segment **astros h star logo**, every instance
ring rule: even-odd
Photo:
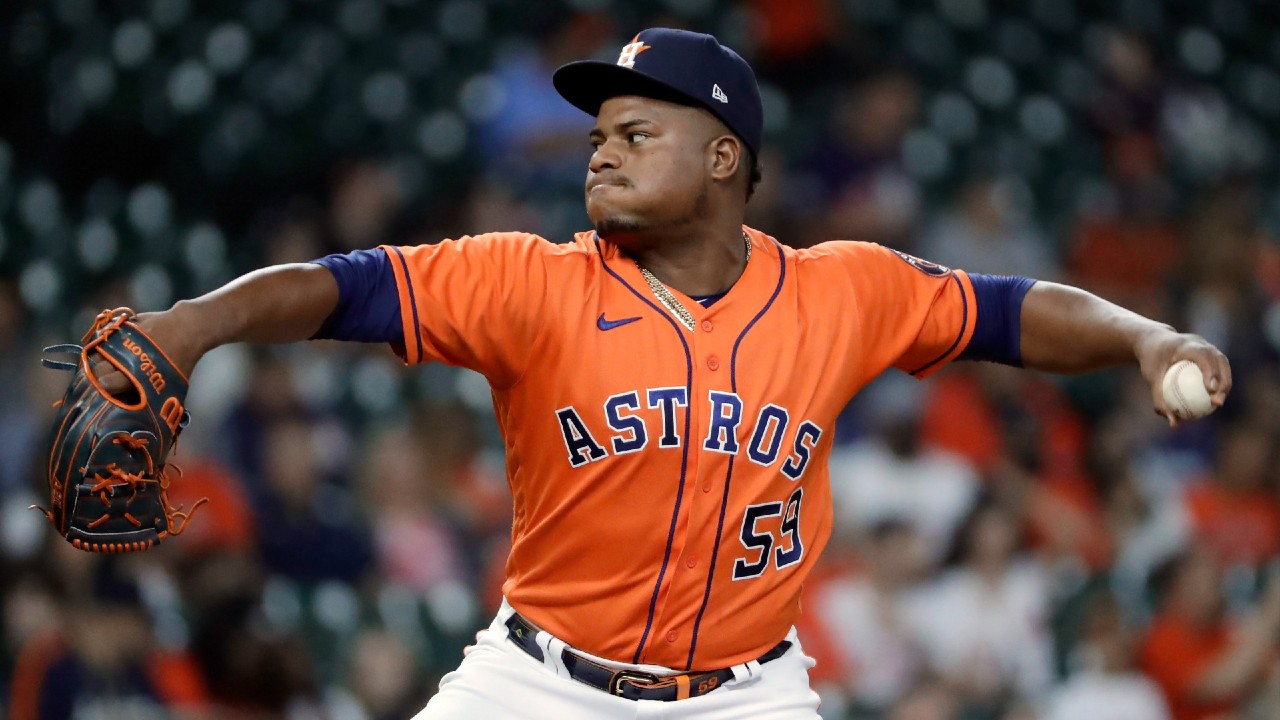
[[[638,33],[632,40],[632,41],[623,47],[616,64],[624,67],[633,68],[637,55],[641,52],[652,48],[639,40]]]

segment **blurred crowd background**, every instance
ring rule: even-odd
[[[179,444],[178,502],[211,497],[183,536],[141,556],[109,559],[72,551],[28,505],[44,502],[43,442],[67,375],[38,367],[39,347],[78,337],[98,309],[126,305],[149,311],[209,290],[249,269],[386,243],[413,244],[493,230],[529,230],[561,242],[589,226],[581,206],[590,120],[557,97],[548,78],[559,63],[592,56],[610,60],[638,29],[658,24],[713,32],[755,64],[766,102],[765,176],[748,221],[797,248],[832,238],[870,239],[953,267],[1066,281],[1212,340],[1232,358],[1236,387],[1228,405],[1208,420],[1172,429],[1152,412],[1151,392],[1133,369],[1065,379],[964,362],[921,384],[900,375],[873,383],[843,414],[832,464],[837,533],[806,591],[802,632],[827,720],[1273,719],[1280,717],[1280,455],[1280,160],[1280,5],[1244,0],[553,0],[117,0],[21,0],[0,4],[0,565],[0,717],[5,720],[188,719],[390,720],[412,716],[498,605],[511,513],[488,392],[482,377],[440,366],[404,369],[386,348],[313,343],[283,348],[223,347],[201,362],[188,403],[196,419]]]

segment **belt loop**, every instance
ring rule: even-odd
[[[676,700],[688,699],[690,696],[690,676],[687,674],[680,674],[675,677],[677,692]]]
[[[543,662],[559,676],[570,677],[569,672],[563,661],[563,652],[567,647],[567,643],[545,631],[539,630],[534,639],[543,652]]]
[[[747,662],[732,666],[730,669],[734,677],[725,684],[731,685],[754,681],[760,677],[761,664],[756,660],[752,660]]]

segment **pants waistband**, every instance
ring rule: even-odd
[[[592,660],[568,648],[561,650],[561,661],[573,679],[607,693],[631,700],[675,701],[704,695],[732,681],[747,679],[759,670],[759,666],[780,657],[791,647],[792,643],[784,639],[755,660],[738,666],[705,672],[663,676],[636,670],[614,670]],[[539,629],[514,611],[505,622],[508,639],[538,661],[545,661],[545,655],[537,640]]]

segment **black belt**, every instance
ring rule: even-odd
[[[732,668],[662,677],[642,671],[627,670],[615,671],[566,648],[561,653],[562,662],[573,679],[602,691],[630,700],[649,700],[672,701],[705,695],[735,677]],[[505,623],[508,628],[508,638],[528,654],[539,661],[544,661],[544,653],[535,638],[539,630],[516,612]],[[756,662],[764,664],[783,655],[792,645],[791,641],[783,640],[759,657]]]

